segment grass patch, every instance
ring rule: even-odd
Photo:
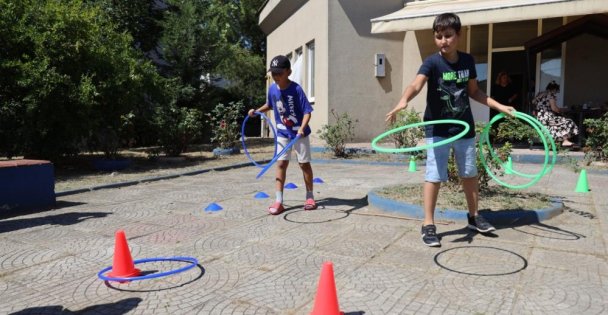
[[[479,203],[479,209],[487,209],[495,211],[504,210],[530,210],[546,208],[551,206],[551,197],[545,194],[507,189],[501,186],[492,186],[491,188],[480,192]],[[376,192],[379,196],[401,202],[423,206],[423,184],[416,185],[401,185],[385,187]],[[455,186],[443,185],[439,193],[436,209],[467,210],[467,205],[464,193],[461,188]]]

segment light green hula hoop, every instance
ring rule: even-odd
[[[549,146],[546,135],[550,132],[537,120],[531,116],[523,113],[515,112],[515,117],[527,122],[536,130],[542,141],[545,149],[544,162],[541,171],[535,175],[524,174],[516,172],[514,174],[524,177],[533,178],[530,182],[520,185],[512,185],[498,179],[490,169],[483,153],[483,143],[485,142],[490,150],[492,158],[501,162],[494,152],[489,142],[489,128],[498,120],[504,118],[504,114],[500,113],[494,117],[485,127],[481,135],[479,144],[480,148],[479,152],[482,164],[489,175],[491,177],[500,184],[508,188],[515,189],[521,189],[529,187],[536,183],[553,168],[556,158],[555,144],[551,136],[550,138],[553,154],[553,159],[549,165]]]
[[[372,140],[371,146],[375,150],[382,153],[404,153],[428,149],[451,143],[463,137],[470,129],[469,124],[463,121],[450,119],[443,120],[439,120],[427,121],[410,124],[392,129],[381,134]],[[459,124],[464,126],[464,130],[455,136],[437,142],[416,147],[404,148],[383,148],[378,146],[377,142],[390,135],[401,131],[407,129],[422,126],[431,125],[433,124]]]

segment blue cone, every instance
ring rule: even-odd
[[[210,203],[205,209],[205,211],[210,211],[214,212],[215,211],[219,211],[223,209],[221,206],[215,203]]]
[[[258,199],[262,199],[270,197],[269,196],[269,195],[263,192],[259,192],[254,195],[254,198]]]
[[[324,183],[324,181],[320,178],[316,177],[318,178],[314,178],[313,180],[313,183]]]
[[[298,187],[293,183],[289,183],[284,186],[287,189],[295,189]]]

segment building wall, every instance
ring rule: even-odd
[[[403,0],[384,0],[380,1],[356,0],[334,0],[329,2],[329,64],[327,85],[329,93],[328,97],[329,107],[339,113],[347,113],[352,118],[357,120],[354,141],[370,141],[386,129],[385,115],[397,102],[403,91],[402,71],[403,65],[402,45],[404,33],[380,34],[371,34],[371,19],[403,8]],[[374,70],[375,54],[385,54],[385,77],[376,77]],[[330,120],[334,118],[330,114]]]
[[[314,134],[323,125],[327,123],[328,103],[328,89],[326,84],[328,76],[328,17],[328,2],[325,0],[308,0],[284,21],[280,23],[277,27],[270,32],[267,37],[267,66],[273,57],[280,54],[286,55],[290,53],[295,53],[295,49],[302,48],[304,55],[304,60],[306,60],[306,44],[314,40],[315,45],[315,99],[313,105],[314,110],[310,124]],[[303,84],[304,91],[307,90],[305,84]],[[271,83],[271,77],[267,78]],[[281,0],[284,1],[293,1],[291,0]]]

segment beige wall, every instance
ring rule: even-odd
[[[314,110],[310,124],[314,134],[323,125],[327,123],[328,103],[328,91],[326,83],[328,75],[327,71],[328,51],[328,38],[327,34],[328,24],[328,4],[326,0],[308,0],[283,23],[282,23],[267,36],[267,66],[274,55],[293,53],[297,49],[302,47],[306,61],[306,44],[314,40],[315,45],[315,101],[313,105]],[[305,91],[308,89],[303,83],[303,87]]]
[[[329,108],[341,113],[347,112],[351,118],[358,120],[354,141],[368,142],[385,130],[384,116],[397,101],[401,94],[403,85],[402,78],[403,58],[402,51],[403,33],[385,34],[371,34],[371,18],[392,12],[403,7],[403,0],[387,0],[379,1],[357,0],[331,0],[329,4],[329,54],[328,59],[331,63],[328,70],[328,96]],[[385,54],[386,58],[385,71],[385,77],[376,77],[374,71],[374,58],[377,53]]]

